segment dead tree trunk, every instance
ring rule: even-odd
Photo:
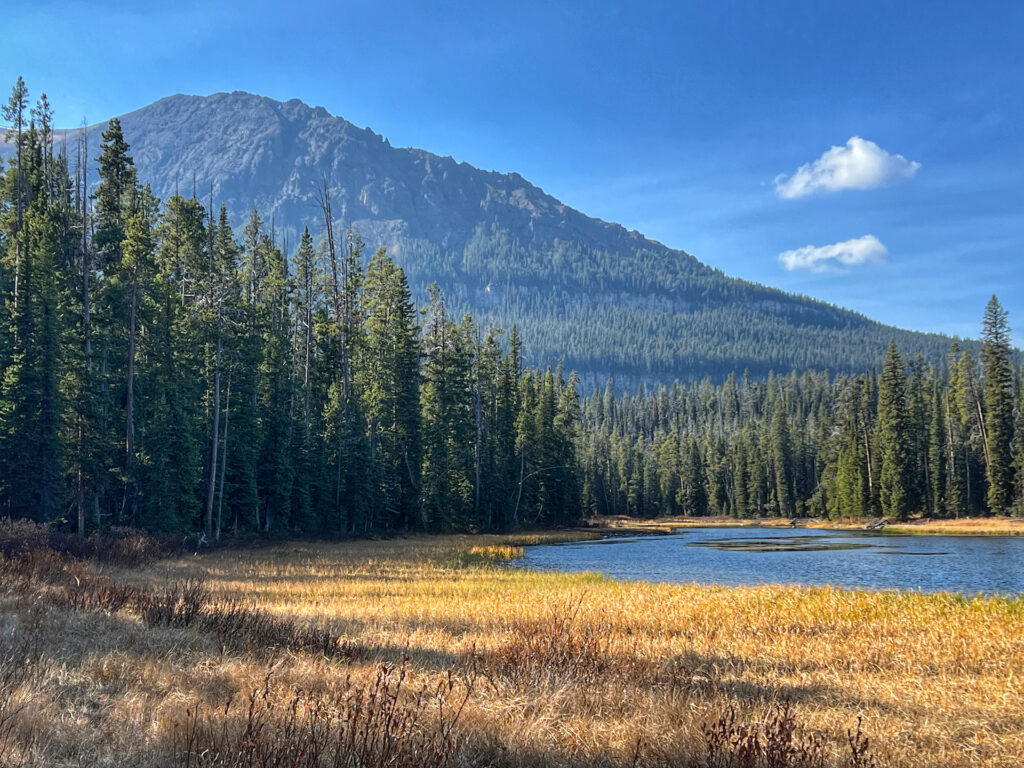
[[[218,318],[217,345],[215,355],[214,392],[213,436],[212,436],[208,491],[204,522],[205,533],[208,539],[214,535],[213,524],[213,509],[217,475],[217,462],[219,438],[220,408],[220,393],[221,365],[223,346],[223,318],[221,314]],[[219,520],[217,533],[219,537]]]
[[[126,489],[129,517],[133,525],[137,525],[138,500],[135,473],[135,455],[134,390],[136,348],[137,344],[138,283],[136,279],[132,285],[129,324],[129,342],[126,383],[126,438],[125,445],[126,457],[125,462],[127,481]]]

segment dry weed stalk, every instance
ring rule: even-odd
[[[405,657],[396,665],[380,664],[371,683],[359,686],[348,677],[337,691],[317,694],[289,689],[267,678],[262,687],[251,691],[239,712],[233,699],[217,710],[198,704],[187,711],[185,721],[176,727],[175,765],[184,768],[216,767],[237,768],[440,768],[448,763],[457,746],[455,729],[470,695],[471,685],[460,684],[451,671],[432,686],[426,683],[412,691],[408,690],[409,659]]]

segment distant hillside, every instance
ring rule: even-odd
[[[634,387],[637,383],[724,376],[728,371],[749,369],[753,375],[807,368],[857,372],[877,366],[888,340],[894,337],[907,358],[920,354],[934,363],[942,360],[951,338],[886,327],[854,312],[727,276],[685,253],[570,208],[518,175],[484,171],[422,150],[392,147],[385,138],[297,100],[284,102],[239,92],[206,97],[175,95],[120,118],[140,175],[163,198],[178,190],[225,202],[239,224],[255,206],[294,247],[303,224],[316,234],[323,228],[315,193],[322,177],[328,180],[340,226],[354,226],[372,246],[385,245],[405,269],[419,297],[431,280],[440,284],[455,312],[470,311],[481,324],[522,327],[533,364],[552,364],[562,359],[591,385],[613,376],[619,386]],[[89,128],[90,154],[98,154],[100,126]]]

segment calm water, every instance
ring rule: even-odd
[[[650,581],[743,585],[769,583],[824,584],[860,588],[1012,594],[1024,594],[1024,537],[886,536],[864,532],[842,532],[811,529],[729,528],[690,528],[668,536],[647,536],[529,547],[519,564],[536,569],[571,571],[597,571],[613,578]]]

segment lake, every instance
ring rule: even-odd
[[[966,594],[1024,594],[1024,537],[980,536],[896,536],[865,532],[812,529],[728,528],[684,528],[671,535],[610,538],[593,541],[527,547],[517,565],[544,570],[599,572],[617,579],[664,582],[742,585],[775,583],[837,586],[856,588],[962,592]]]

